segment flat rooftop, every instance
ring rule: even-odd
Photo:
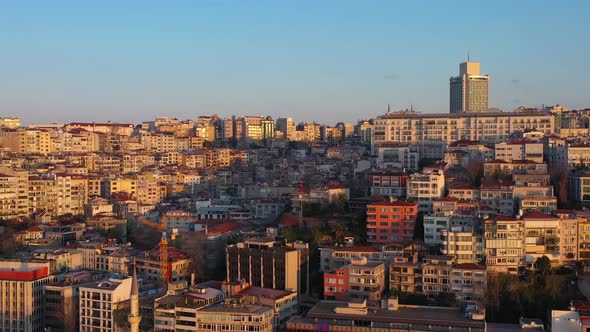
[[[456,308],[418,306],[408,306],[400,305],[399,310],[376,309],[368,309],[367,314],[347,314],[335,312],[338,307],[344,308],[348,307],[347,302],[337,301],[320,301],[307,313],[306,318],[334,319],[343,320],[358,320],[360,319],[373,321],[397,323],[402,323],[441,324],[446,325],[450,324],[456,326],[484,328],[485,324],[484,321],[475,321],[465,317],[463,313]]]

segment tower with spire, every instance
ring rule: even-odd
[[[139,300],[138,281],[136,269],[135,260],[133,266],[133,271],[132,284],[130,294],[130,314],[128,318],[128,323],[129,321],[131,327],[130,332],[139,332],[139,326],[141,319],[139,312]]]

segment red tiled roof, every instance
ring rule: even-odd
[[[533,211],[528,213],[527,213],[522,216],[522,219],[551,219],[553,220],[558,219],[557,217],[553,216],[552,215],[537,211]]]
[[[190,258],[188,254],[173,247],[168,247],[168,259],[172,261],[178,260],[181,259],[185,259]],[[159,244],[157,247],[151,250],[151,255],[158,259],[159,259],[160,255],[160,249]]]
[[[509,216],[503,215],[498,215],[493,218],[497,221],[516,221],[516,219]]]
[[[482,265],[474,263],[461,263],[463,264],[458,264],[454,266],[453,265],[453,269],[473,270],[486,270],[486,267]]]
[[[230,232],[231,232],[242,227],[243,225],[237,222],[229,222],[217,225],[208,228],[207,230],[207,234],[210,235],[224,234]]]

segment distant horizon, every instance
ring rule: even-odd
[[[194,119],[201,115],[217,114],[221,117],[249,114],[291,117],[297,122],[314,122],[331,125],[341,121],[350,123],[384,114],[388,103],[393,110],[411,108],[424,113],[449,113],[449,77],[458,75],[460,63],[470,59],[481,63],[481,73],[490,75],[490,107],[510,111],[520,106],[531,107],[560,104],[572,109],[590,108],[586,77],[590,77],[590,67],[585,56],[590,50],[586,35],[590,25],[584,14],[590,11],[590,2],[560,3],[530,0],[475,3],[465,0],[450,3],[431,0],[404,3],[376,0],[369,3],[329,0],[320,2],[220,1],[175,2],[175,6],[158,2],[130,0],[122,3],[109,0],[93,3],[60,0],[53,2],[7,2],[0,4],[0,59],[5,65],[0,85],[0,116],[18,117],[26,124],[81,121],[139,123],[160,116]]]
[[[65,125],[71,123],[98,123],[127,124],[140,125],[144,122],[153,121],[158,117],[165,117],[182,121],[192,120],[195,121],[200,117],[208,117],[216,115],[220,118],[232,118],[232,116],[263,116],[261,117],[271,116],[274,121],[280,118],[292,118],[295,124],[297,125],[301,123],[312,123],[314,122],[320,125],[334,126],[340,122],[356,125],[360,121],[374,119],[379,116],[387,114],[387,106],[386,109],[381,113],[370,117],[362,118],[349,122],[345,121],[327,122],[320,122],[312,120],[299,120],[292,116],[277,116],[277,117],[266,114],[234,114],[227,116],[222,116],[218,114],[206,114],[196,115],[191,118],[180,118],[175,116],[161,115],[156,115],[155,117],[138,121],[91,120],[85,121],[81,121],[74,118],[68,121],[50,122],[41,122],[29,123],[20,118],[21,122],[23,126],[36,125],[57,125],[61,124]],[[577,110],[588,109],[586,108],[573,109],[565,105],[556,104],[552,105],[542,105],[538,107],[533,106],[529,107],[523,105],[511,110],[503,110],[493,107],[489,108],[489,110],[498,110],[502,112],[510,112],[515,111],[520,107],[537,109],[542,110],[540,107],[563,106],[571,110]],[[448,112],[423,112],[415,109],[412,111],[427,114],[452,114]],[[392,113],[397,112],[410,111],[410,107],[405,109],[390,109]],[[13,116],[2,116],[8,118],[19,118]],[[475,114],[479,112],[471,112]]]

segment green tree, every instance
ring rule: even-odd
[[[534,264],[535,267],[537,272],[542,275],[546,275],[551,269],[551,264],[549,259],[547,256],[538,257]]]

